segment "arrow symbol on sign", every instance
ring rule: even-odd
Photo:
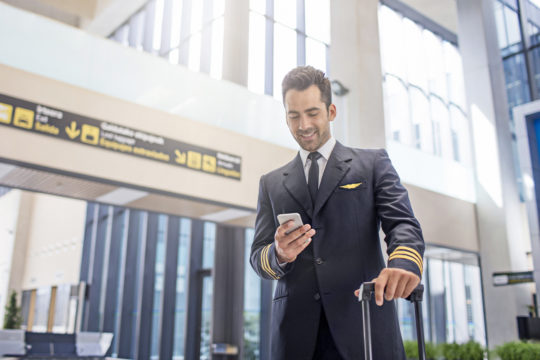
[[[74,121],[72,121],[70,127],[65,127],[66,134],[72,139],[75,139],[80,134],[80,130],[77,129],[77,123]]]

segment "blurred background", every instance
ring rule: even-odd
[[[21,314],[17,326],[30,333],[73,334],[82,331],[113,334],[107,356],[138,359],[269,359],[269,331],[275,282],[259,279],[248,265],[260,176],[294,158],[298,148],[286,125],[281,95],[281,78],[296,65],[312,65],[330,76],[338,116],[332,125],[334,136],[345,145],[364,148],[386,148],[409,194],[427,243],[423,280],[426,289],[423,308],[426,341],[436,344],[475,342],[490,349],[518,339],[540,337],[535,293],[540,276],[540,250],[536,183],[540,177],[538,141],[540,120],[540,0],[4,0],[0,2],[0,266],[0,319]],[[407,302],[397,301],[403,339],[416,340],[413,309]]]

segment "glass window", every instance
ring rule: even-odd
[[[250,10],[257,12],[260,14],[265,14],[266,12],[266,0],[250,0]]]
[[[281,84],[284,76],[293,68],[297,66],[297,36],[295,31],[283,25],[276,23],[274,26],[274,38],[275,44],[280,44],[274,48],[274,55],[273,59],[274,63],[274,83],[273,92],[274,96],[277,100],[282,101]]]
[[[310,38],[306,38],[306,65],[310,65],[316,68],[326,72],[327,68],[326,60],[327,48],[325,43]]]
[[[211,222],[204,222],[204,235],[203,256],[203,260],[202,265],[203,269],[212,269],[214,266],[214,255],[216,232],[216,224]]]
[[[286,0],[274,0],[274,16],[276,21],[293,29],[297,28],[296,27],[296,1]]]
[[[461,162],[467,162],[452,149],[468,148],[469,139],[468,133],[463,131],[460,123],[459,130],[450,127],[449,106],[456,106],[464,115],[466,105],[461,57],[456,46],[386,6],[382,5],[379,9],[379,18],[381,49],[381,56],[384,78],[384,105],[388,139],[417,148],[422,151],[449,158],[459,158]]]
[[[171,5],[171,28],[169,49],[177,49],[180,43],[181,27],[182,12],[183,0],[171,0],[172,4]]]
[[[330,0],[307,0],[305,3],[305,12],[306,32],[307,36],[328,44],[330,43]]]
[[[465,88],[462,61],[458,49],[448,42],[443,42],[443,52],[445,60],[445,72],[447,77],[448,91],[448,100],[463,109],[466,108]]]
[[[404,36],[407,40],[408,51],[404,52],[407,60],[408,74],[407,78],[409,83],[413,84],[426,91],[428,91],[428,74],[426,70],[428,66],[424,48],[423,37],[423,33],[422,29],[419,25],[408,19],[404,19],[403,24]]]
[[[413,123],[413,130],[412,145],[417,148],[429,153],[433,153],[433,137],[430,113],[430,107],[428,98],[424,92],[420,89],[412,86],[409,91],[410,99],[411,118]]]
[[[504,12],[506,24],[506,28],[508,43],[509,46],[515,45],[521,43],[521,37],[520,30],[519,19],[517,11],[511,9],[507,6],[504,6]]]
[[[159,215],[158,220],[158,228],[156,248],[155,273],[154,278],[154,289],[153,306],[152,319],[151,342],[151,359],[158,359],[159,355],[160,315],[161,313],[162,297],[164,285],[165,258],[166,244],[166,239],[167,215]]]
[[[214,21],[212,25],[212,36],[211,55],[210,76],[217,79],[222,79],[223,51],[224,27],[224,20],[223,16]]]
[[[503,64],[506,82],[508,103],[510,109],[516,106],[530,101],[528,86],[528,78],[525,63],[524,54],[518,54],[503,60]]]
[[[33,324],[32,331],[37,332],[46,332],[47,330],[49,309],[51,297],[51,287],[43,287],[36,290],[36,295],[34,315],[34,320]]]
[[[161,43],[163,28],[164,3],[164,0],[155,0],[154,15],[154,19],[153,40],[152,42],[153,46],[153,50],[159,55],[161,48]]]
[[[278,100],[282,101],[281,85],[284,75],[296,66],[309,64],[328,73],[327,54],[330,38],[330,0],[311,0],[303,2],[305,8],[299,13],[297,7],[300,2],[287,0],[276,0],[272,2],[274,6],[273,13],[267,13],[265,0],[250,0],[250,24],[248,82],[248,88],[257,93],[265,93],[273,96]],[[305,54],[305,56],[300,56],[296,54]]]
[[[213,292],[213,278],[210,276],[205,276],[203,279],[203,289],[201,325],[200,359],[203,360],[211,360],[210,349],[211,344],[210,344],[212,308]]]
[[[21,310],[22,320],[21,329],[26,330],[27,328],[28,321],[29,317],[30,305],[32,293],[32,290],[25,290],[22,292],[21,305]]]
[[[261,309],[261,280],[252,269],[250,263],[250,254],[254,233],[254,229],[246,229],[245,244],[245,258],[244,281],[244,346],[243,353],[244,359],[256,360],[260,358],[260,331]]]
[[[411,144],[409,110],[409,102],[407,89],[401,80],[393,76],[388,75],[385,80],[384,85],[384,96],[385,100],[384,104],[385,116],[388,125],[387,128],[389,133],[388,137],[395,141],[405,144]]]
[[[158,0],[152,0],[140,11],[131,17],[128,22],[113,32],[110,38],[123,44],[141,50],[145,50],[166,58],[172,63],[176,64],[181,63],[194,71],[207,71],[213,78],[222,78],[224,20],[225,0],[206,1],[184,0]],[[146,31],[151,34],[150,42],[147,46],[152,48],[145,48],[144,37]],[[202,33],[207,31],[210,33],[209,40],[205,35],[204,42]],[[184,14],[183,9],[190,9],[190,14]],[[188,20],[183,28],[182,18]],[[187,1],[190,5],[186,6]]]
[[[424,29],[423,34],[424,36],[427,64],[429,87],[430,92],[436,94],[444,100],[448,100],[445,65],[445,59],[443,53],[443,43],[440,38],[430,31]]]
[[[69,302],[70,301],[71,285],[67,284],[57,286],[55,301],[54,319],[53,332],[58,333],[66,333],[68,329]]]
[[[144,270],[144,247],[146,243],[146,234],[148,214],[147,212],[137,212],[134,216],[139,216],[139,225],[137,241],[136,273],[137,274],[133,293],[133,306],[132,325],[131,344],[136,344],[137,328],[137,319],[139,315],[140,290],[139,288]],[[134,358],[135,350],[135,346],[131,346],[130,349],[131,353],[129,357]],[[128,293],[128,295],[124,294],[124,296],[130,296]]]
[[[176,289],[175,324],[173,351],[173,359],[177,360],[184,359],[184,355],[185,351],[184,346],[185,334],[186,312],[187,280],[187,271],[189,255],[189,247],[191,236],[191,220],[184,218],[180,218],[180,226],[178,254]]]
[[[533,69],[534,77],[533,86],[537,87],[536,88],[538,93],[540,93],[540,47],[535,47],[537,48],[532,49],[530,53],[531,57],[531,64]]]
[[[504,14],[504,5],[498,1],[494,1],[494,7],[495,17],[497,29],[497,35],[500,49],[508,48],[508,41],[506,36]]]
[[[432,95],[430,99],[431,107],[431,114],[433,126],[433,133],[435,154],[436,154],[449,159],[452,157],[452,150],[450,129],[449,122],[449,110],[442,100]]]
[[[379,14],[381,54],[382,62],[382,66],[385,72],[406,79],[407,77],[406,62],[402,61],[402,56],[407,53],[405,45],[402,17],[397,13],[386,6],[381,6]]]

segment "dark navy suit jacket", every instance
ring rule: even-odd
[[[374,279],[385,266],[379,239],[379,230],[382,225],[389,256],[388,267],[400,267],[421,276],[424,243],[420,226],[413,214],[406,189],[402,186],[385,150],[368,150],[348,148],[336,142],[323,174],[315,204],[310,199],[302,163],[299,155],[283,167],[262,176],[260,183],[255,233],[251,251],[251,264],[261,278],[278,280],[273,302],[271,359],[312,359],[317,337],[321,307],[324,309],[333,338],[344,359],[363,359],[361,306],[353,292],[364,282]],[[309,223],[317,231],[311,243],[292,263],[280,268],[275,251],[274,236],[278,223],[277,214],[299,212],[304,223]],[[373,359],[405,359],[394,302],[387,302],[380,308],[372,301],[371,312]]]

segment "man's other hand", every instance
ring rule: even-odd
[[[293,221],[289,221],[278,227],[275,234],[275,248],[279,263],[289,263],[294,261],[300,252],[301,252],[310,244],[312,235],[315,235],[315,230],[308,224],[302,226],[288,234],[286,234],[294,225]]]
[[[420,278],[412,272],[397,268],[385,268],[380,273],[378,277],[372,280],[375,284],[375,301],[378,306],[383,306],[383,297],[388,301],[399,298],[407,298],[420,282]],[[359,297],[359,290],[355,290],[355,296]]]

